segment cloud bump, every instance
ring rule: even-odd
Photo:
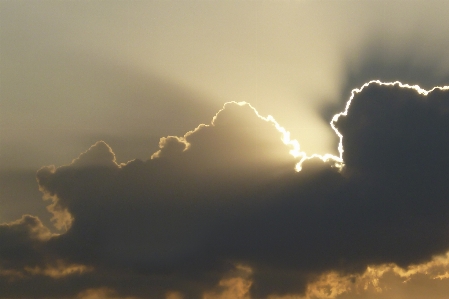
[[[331,125],[340,138],[340,157],[308,155],[299,151],[299,146],[272,117],[263,118],[247,103],[228,103],[218,112],[209,125],[202,125],[180,137],[161,138],[160,149],[146,161],[136,160],[118,164],[111,148],[103,141],[98,142],[67,166],[41,168],[37,174],[39,188],[52,202],[49,209],[54,215],[54,222],[68,230],[53,236],[35,216],[24,216],[21,220],[0,226],[0,285],[4,298],[73,298],[87,296],[153,298],[184,298],[264,298],[297,294],[324,296],[319,287],[330,284],[332,289],[327,298],[333,298],[349,292],[348,285],[368,280],[369,269],[389,265],[391,273],[405,273],[398,270],[430,261],[449,250],[449,188],[447,181],[449,174],[449,91],[445,88],[436,88],[430,91],[397,83],[386,84],[373,81],[354,91],[344,111],[333,118]],[[22,287],[30,282],[35,286],[32,292]]]

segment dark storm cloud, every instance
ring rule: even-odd
[[[281,136],[274,123],[261,118],[250,105],[226,104],[210,125],[202,125],[181,137],[161,138],[160,150],[148,161],[136,160],[118,165],[111,149],[105,142],[98,142],[69,165],[57,168],[45,167],[38,171],[38,182],[43,192],[52,199],[56,217],[70,216],[69,230],[63,234],[36,239],[35,227],[42,229],[37,219],[28,216],[17,222],[2,226],[1,285],[9,290],[7,297],[69,297],[88,289],[105,287],[115,290],[117,296],[136,296],[144,298],[160,298],[169,291],[181,292],[188,298],[200,298],[204,292],[214,290],[221,279],[240,273],[243,266],[251,268],[251,294],[253,298],[305,292],[307,284],[321,274],[331,270],[356,275],[363,272],[368,265],[395,263],[401,266],[427,261],[449,249],[449,157],[449,91],[436,89],[425,96],[416,89],[371,83],[355,94],[347,111],[334,121],[334,126],[342,135],[344,167],[340,170],[331,162],[324,162],[317,158],[304,161],[301,172],[294,172],[296,160],[288,154],[290,147],[282,143]],[[84,266],[73,274],[46,276],[49,271],[57,266],[51,260],[52,255],[66,267]],[[39,293],[23,291],[24,278],[18,274],[12,281],[8,275],[13,270],[24,274],[29,281],[43,280],[38,287]],[[4,254],[17,247],[19,252],[29,252],[30,259]],[[28,264],[32,267],[39,266],[40,272],[24,270]],[[56,282],[65,284],[64,292],[54,287]]]
[[[2,92],[0,119],[1,134],[0,155],[0,222],[9,221],[19,218],[24,212],[39,216],[43,223],[49,224],[47,212],[44,205],[40,202],[41,194],[36,188],[35,172],[39,167],[52,163],[61,164],[74,157],[98,140],[104,140],[113,147],[119,161],[127,161],[138,157],[146,160],[157,148],[159,138],[170,134],[179,135],[185,133],[186,128],[192,128],[200,122],[205,122],[220,108],[220,104],[212,104],[199,92],[170,79],[151,72],[145,72],[116,62],[112,63],[90,55],[76,55],[65,51],[45,55],[37,51],[30,65],[21,58],[9,59],[2,56],[3,60],[9,64],[13,64],[14,75],[8,76],[1,74]],[[24,45],[19,51],[36,49],[36,44],[23,41]],[[32,92],[22,87],[37,79]],[[33,72],[33,80],[28,80],[26,72]],[[11,26],[27,32],[29,27]],[[41,75],[42,71],[51,70],[51,75]],[[53,60],[59,54],[64,56],[61,60]],[[10,40],[2,40],[2,44],[7,44]],[[173,115],[170,120],[165,115]]]
[[[0,248],[1,264],[2,270],[17,267],[23,267],[28,266],[32,267],[38,264],[46,263],[42,259],[40,252],[42,249],[43,241],[48,239],[50,237],[50,233],[46,227],[44,227],[38,218],[28,215],[24,215],[21,219],[8,224],[0,224],[0,239],[1,237]]]
[[[322,116],[327,122],[336,113],[340,111],[352,89],[372,80],[379,80],[383,82],[396,82],[394,81],[406,82],[411,85],[418,84],[421,88],[430,89],[435,86],[442,86],[449,85],[448,58],[446,49],[448,45],[445,39],[432,40],[430,36],[419,36],[415,34],[408,36],[404,36],[400,42],[382,33],[382,35],[373,33],[367,35],[366,41],[358,48],[353,49],[353,53],[349,53],[345,59],[344,74],[344,81],[342,85],[338,96],[339,100],[337,103],[331,104],[329,100],[324,106],[322,110]]]

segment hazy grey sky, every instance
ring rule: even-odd
[[[447,78],[448,55],[444,50],[448,44],[449,27],[446,21],[449,4],[440,1],[149,1],[1,1],[1,8],[1,166],[9,168],[34,168],[51,163],[68,163],[69,159],[97,139],[104,139],[120,147],[116,149],[119,161],[125,161],[136,157],[147,158],[152,152],[149,148],[162,136],[183,134],[185,130],[205,122],[227,101],[246,101],[252,103],[262,115],[271,114],[299,140],[303,149],[310,153],[335,152],[335,140],[327,124],[331,118],[319,112],[331,105],[334,114],[340,110],[341,102],[349,97],[349,90],[373,79],[399,79],[419,84],[422,79],[429,88]]]
[[[50,217],[36,182],[36,171],[46,165],[67,165],[98,140],[104,140],[112,149],[119,164],[137,158],[145,160],[158,150],[159,138],[167,136],[182,136],[202,123],[209,124],[216,113],[229,101],[247,101],[263,116],[271,115],[296,139],[307,154],[337,154],[338,139],[329,124],[333,115],[343,110],[352,90],[373,79],[418,84],[426,90],[438,85],[449,85],[449,1],[229,1],[0,1],[0,223],[13,221],[25,214],[37,215],[46,226],[52,227]],[[242,154],[246,161],[252,154]],[[407,292],[396,285],[398,292]],[[214,156],[206,151],[204,157]]]

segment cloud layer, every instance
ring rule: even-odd
[[[238,297],[265,298],[271,295],[305,294],[327,272],[351,278],[352,283],[364,277],[369,266],[393,264],[403,267],[427,262],[449,250],[449,184],[449,91],[437,88],[427,93],[417,87],[372,82],[355,91],[345,112],[334,118],[332,125],[341,136],[341,150],[344,166],[340,168],[336,160],[304,159],[300,173],[294,170],[299,160],[288,153],[293,147],[282,142],[283,135],[274,119],[261,117],[249,104],[227,103],[209,125],[202,125],[182,136],[161,138],[160,150],[147,161],[135,160],[119,165],[111,148],[104,142],[98,142],[67,166],[41,168],[37,174],[39,187],[50,201],[55,223],[67,231],[53,236],[35,216],[23,216],[20,220],[0,226],[0,288],[3,298],[71,298],[87,296],[93,292],[107,296],[147,298],[182,295],[186,298],[200,298],[214,293]]]

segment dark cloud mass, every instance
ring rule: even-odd
[[[101,140],[67,166],[42,168],[36,173],[40,189],[52,202],[50,208],[60,226],[66,225],[67,231],[55,236],[34,216],[25,216],[20,220],[0,226],[0,293],[3,298],[74,298],[91,290],[101,289],[118,297],[160,298],[171,292],[178,292],[186,298],[201,298],[207,292],[220,292],[223,288],[222,279],[244,277],[251,280],[249,291],[251,298],[265,298],[270,295],[304,294],[308,284],[324,273],[335,271],[356,277],[372,265],[395,263],[401,267],[424,262],[449,250],[449,106],[449,91],[437,88],[428,93],[398,84],[387,85],[373,82],[355,92],[346,114],[342,114],[332,122],[342,137],[344,167],[338,168],[335,162],[312,158],[304,161],[300,172],[293,171],[298,160],[288,154],[292,147],[284,144],[274,122],[263,118],[248,104],[227,103],[209,125],[202,125],[180,137],[162,137],[159,150],[147,161],[136,160],[117,165],[113,151]]]

